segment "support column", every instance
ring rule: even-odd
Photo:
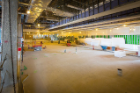
[[[18,18],[17,22],[18,20],[18,25],[17,29],[18,29],[17,33],[18,41],[18,47],[22,47],[21,46],[22,41],[21,43],[22,33],[22,28],[21,19],[21,15],[19,13]]]
[[[22,51],[18,51],[18,57],[17,70],[17,74],[18,88],[18,93],[23,93],[24,89],[23,91],[23,85],[21,79],[21,70],[22,64],[21,66],[22,60]],[[17,19],[18,23],[18,28],[17,26],[18,30],[17,32],[18,44],[18,48],[22,48],[22,40],[21,42],[22,34],[22,26],[21,19],[21,15],[18,15],[18,21]]]
[[[2,0],[2,62],[4,59],[6,55],[6,59],[7,58],[3,66],[3,71],[1,73],[2,81],[4,80],[5,82],[4,86],[14,85],[13,84],[13,82],[17,83],[17,12],[18,4],[18,0]],[[14,80],[13,78],[14,76]]]

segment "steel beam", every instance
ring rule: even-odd
[[[75,21],[70,22],[63,25],[57,26],[50,28],[50,30],[55,29],[61,27],[62,27],[73,24],[85,21],[93,19],[107,15],[108,15],[119,12],[131,9],[135,8],[140,7],[140,1],[136,1],[136,2],[129,3],[119,7],[106,11],[93,15],[92,16],[80,19],[79,19]]]

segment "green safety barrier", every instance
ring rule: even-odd
[[[140,35],[114,35],[115,38],[124,38],[125,40],[125,44],[131,44],[140,45]],[[90,36],[77,36],[80,38],[86,38],[90,37],[94,39],[95,38],[111,38],[111,36],[109,35],[94,35]]]
[[[27,68],[28,67],[24,66],[24,70],[27,70]]]

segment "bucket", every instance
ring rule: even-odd
[[[115,51],[115,47],[113,45],[112,47],[112,51]]]
[[[101,46],[103,50],[106,50],[107,48],[107,46]]]

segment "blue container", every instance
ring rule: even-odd
[[[112,47],[112,51],[115,51],[115,47],[113,45]]]
[[[107,48],[107,46],[101,46],[103,50],[106,50]]]

